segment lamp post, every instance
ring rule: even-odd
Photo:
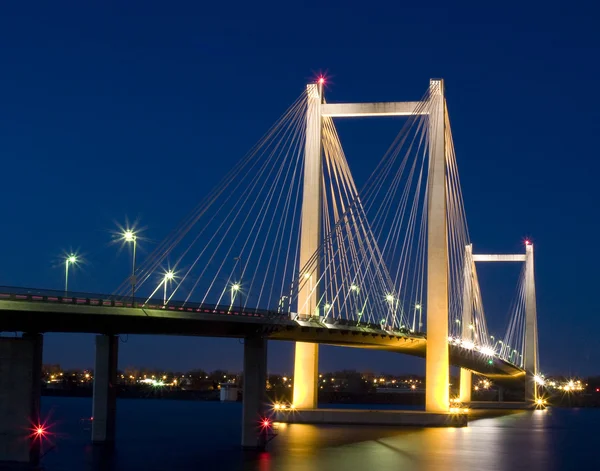
[[[166,273],[163,281],[164,287],[164,296],[163,301],[165,306],[166,306],[167,300],[167,286],[168,282],[172,280],[174,277],[174,272],[170,270]]]
[[[233,283],[231,287],[231,306],[235,305],[234,304],[235,298],[238,292],[240,291],[241,287],[240,283]],[[241,310],[241,298],[239,304]]]
[[[135,301],[135,295],[136,279],[135,275],[136,265],[136,255],[137,237],[135,233],[131,230],[126,230],[123,234],[124,241],[133,243],[132,262],[132,272],[131,276],[132,294],[132,306]]]
[[[419,315],[418,330],[420,333],[422,330],[422,306],[420,303],[416,303],[415,305],[415,309],[417,310]]]
[[[77,261],[77,257],[73,254],[71,254],[66,258],[65,263],[65,297],[67,296],[68,290],[68,285],[69,265],[71,264],[75,264]]]

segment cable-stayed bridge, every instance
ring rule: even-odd
[[[103,394],[116,367],[117,343],[114,336],[125,333],[151,333],[245,337],[244,445],[256,443],[256,419],[263,407],[262,392],[266,370],[266,339],[296,340],[293,402],[298,409],[317,407],[318,343],[390,350],[426,358],[426,411],[445,414],[449,409],[449,364],[461,366],[461,400],[470,401],[472,371],[503,381],[525,379],[528,400],[537,399],[538,366],[533,247],[528,241],[523,254],[503,255],[475,254],[470,240],[443,80],[433,80],[419,102],[327,104],[322,81],[309,85],[260,140],[206,196],[190,214],[137,267],[134,260],[134,273],[109,296],[5,288],[0,294],[1,330],[36,332],[96,332],[104,335],[97,340],[97,389],[94,440],[110,440],[114,432],[110,393]],[[364,185],[357,187],[335,126],[334,119],[370,116],[404,116],[404,126]],[[488,329],[475,264],[494,261],[524,263],[505,333],[494,336]],[[39,335],[28,339],[34,353]]]

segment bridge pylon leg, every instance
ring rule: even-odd
[[[427,271],[427,336],[426,359],[426,411],[431,412],[449,412],[449,359],[448,336],[448,262],[446,192],[445,117],[444,80],[430,80],[429,139],[429,169]]]
[[[113,444],[115,439],[116,425],[116,391],[118,356],[118,349],[119,337],[115,335],[97,335],[95,339],[96,345],[96,352],[93,387],[92,424],[92,442],[96,444]]]
[[[311,264],[311,261],[321,245],[322,219],[322,117],[321,113],[322,93],[322,84],[308,84],[307,89],[307,102],[304,173],[299,265],[301,286],[298,293],[298,314],[311,317],[319,315],[319,258]],[[293,402],[296,408],[317,408],[318,360],[318,344],[296,342],[295,351]]]
[[[473,330],[471,329],[473,304],[473,267],[472,244],[465,246],[465,251],[463,271],[463,299],[462,318],[461,331],[463,340],[473,340]],[[459,400],[463,403],[471,403],[472,373],[468,370],[461,367],[460,374],[460,387]]]
[[[266,338],[258,335],[245,338],[244,344],[243,398],[242,429],[242,447],[248,449],[264,449],[267,441],[267,430],[261,424],[267,408],[266,388],[267,374],[267,342]]]
[[[22,338],[0,338],[0,468],[4,464],[37,467],[39,463],[42,437],[35,434],[35,430],[38,425],[42,425],[40,418],[40,398],[43,338],[41,334],[23,334]]]
[[[535,402],[538,397],[536,380],[534,379],[538,372],[538,340],[536,299],[534,269],[534,255],[533,244],[529,242],[526,244],[525,291],[525,331],[524,366],[526,372],[525,399],[528,402]]]

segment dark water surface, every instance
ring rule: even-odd
[[[352,426],[279,425],[278,434],[265,453],[245,453],[240,450],[241,428],[241,403],[227,403],[138,399],[118,400],[117,441],[114,453],[107,453],[90,444],[89,424],[81,420],[90,416],[91,398],[44,397],[42,403],[44,416],[49,416],[53,435],[49,438],[56,446],[43,457],[43,465],[48,471],[107,470],[139,471],[172,470],[317,471],[324,470],[363,471],[396,470],[439,471],[600,470],[600,409],[550,409],[546,411],[524,412],[501,417],[472,421],[467,428],[458,429],[446,428],[430,429]]]

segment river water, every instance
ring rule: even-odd
[[[465,429],[442,428],[432,429],[352,426],[278,425],[277,434],[265,453],[244,453],[239,446],[241,435],[241,403],[227,403],[141,399],[118,400],[117,440],[114,452],[108,453],[90,444],[89,418],[91,409],[91,398],[43,397],[42,414],[47,418],[51,433],[44,442],[46,453],[42,460],[43,467],[50,471],[106,470],[141,471],[168,470],[281,471],[360,471],[398,470],[437,471],[600,470],[600,409],[553,409],[517,413],[506,416],[472,421]]]

